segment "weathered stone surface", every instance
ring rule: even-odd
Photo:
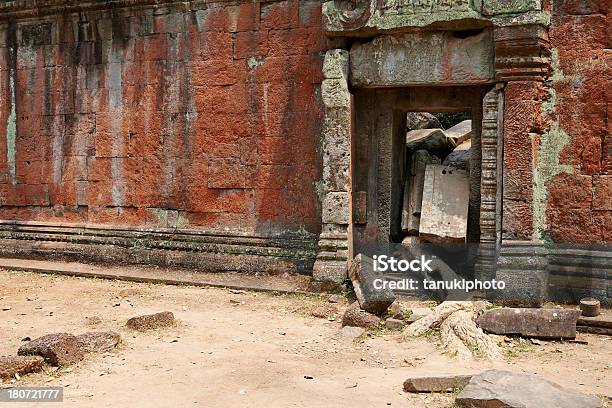
[[[402,211],[402,231],[408,234],[417,235],[419,231],[421,215],[421,209],[425,177],[425,169],[428,164],[440,164],[440,159],[436,156],[430,155],[427,150],[418,150],[411,155],[409,172],[406,178],[406,183],[404,193]]]
[[[367,312],[361,309],[358,302],[353,302],[346,310],[342,320],[342,326],[363,327],[361,328],[371,329],[377,327],[380,322],[380,318],[377,316]]]
[[[342,79],[348,82],[349,53],[348,51],[340,49],[333,49],[326,52],[323,64],[323,73],[324,79]]]
[[[470,168],[471,148],[471,140],[467,140],[456,147],[443,161],[443,165],[457,169],[465,171],[469,173]]]
[[[76,337],[83,352],[96,353],[105,352],[111,350],[117,346],[121,340],[120,335],[115,332],[110,331],[106,332],[87,332]]]
[[[389,318],[385,320],[385,328],[389,330],[400,330],[404,329],[405,323],[403,320],[391,318]]]
[[[347,192],[328,192],[323,201],[322,215],[324,223],[341,224],[349,224],[349,196]]]
[[[469,177],[466,172],[441,165],[427,165],[425,175],[419,234],[421,238],[434,243],[462,243],[466,241],[467,231],[468,211],[470,190]]]
[[[531,374],[521,374],[498,370],[489,370],[472,377],[468,384],[456,398],[456,403],[462,406],[472,408],[488,408],[492,407],[507,408],[598,408],[603,406],[598,398],[567,390],[558,385]]]
[[[496,334],[513,335],[519,335],[527,337],[548,338],[559,338],[572,339],[576,337],[576,325],[580,312],[576,310],[564,309],[517,308],[501,308],[488,311],[478,317],[477,322],[479,327],[488,332]]]
[[[408,112],[406,116],[406,123],[407,131],[425,129],[438,129],[443,127],[440,122],[433,114],[425,112]]]
[[[323,102],[326,108],[342,108],[350,106],[351,97],[345,80],[341,79],[325,79],[322,83],[322,88],[321,90]]]
[[[154,314],[141,316],[130,318],[127,322],[126,326],[134,330],[143,331],[160,328],[173,326],[175,322],[174,313],[167,311]]]
[[[449,32],[422,32],[391,36],[380,36],[370,42],[353,46],[350,53],[351,85],[358,87],[403,86],[426,84],[431,85],[440,84],[451,85],[489,83],[493,78],[492,64],[493,60],[492,36],[490,31],[483,32],[466,38],[456,38]]]
[[[434,152],[445,152],[453,149],[454,145],[452,139],[448,138],[442,129],[422,129],[418,130],[414,130],[407,132],[406,139],[406,146],[410,151],[415,151],[423,149],[431,153]]]
[[[612,314],[609,312],[594,317],[580,316],[579,317],[576,324],[584,326],[600,327],[612,329]]]
[[[381,314],[395,301],[395,297],[390,289],[375,289],[375,282],[378,278],[381,281],[384,276],[382,273],[374,271],[372,259],[362,254],[358,254],[353,261],[349,273],[349,277],[353,285],[354,291],[361,308],[366,311],[375,314]]]
[[[394,319],[403,320],[410,314],[410,309],[405,306],[402,304],[397,300],[396,299],[389,307],[387,311],[388,315],[389,316]]]
[[[432,310],[428,308],[411,308],[411,314],[408,320],[409,323],[412,323],[432,313]]]
[[[359,337],[365,333],[365,329],[361,327],[348,326],[344,326],[343,328],[342,326],[341,333],[342,337],[350,339],[354,339],[358,337]]]
[[[531,11],[538,11],[542,9],[542,0],[485,0],[483,3],[483,15],[492,15],[514,13],[519,13]]]
[[[41,371],[44,361],[43,357],[39,356],[7,356],[5,357],[0,357],[0,378],[5,380],[15,378],[15,374],[20,375]]]
[[[596,299],[592,298],[585,298],[580,300],[580,307],[582,316],[590,317],[594,317],[599,316],[600,312],[600,301]]]
[[[324,304],[317,306],[313,311],[312,309],[311,315],[318,318],[330,318],[337,314],[338,310],[336,306],[332,304],[326,303],[328,304]]]
[[[77,338],[71,334],[63,333],[56,333],[43,336],[33,340],[21,346],[18,351],[18,355],[22,356],[37,355],[42,357],[50,364],[56,366],[61,366],[75,363],[82,360],[84,356]]]
[[[473,375],[448,375],[446,376],[431,376],[414,377],[406,379],[403,385],[404,391],[413,393],[430,392],[451,392],[459,388],[465,387],[469,382]]]
[[[456,125],[444,131],[447,137],[450,138],[458,145],[466,141],[471,138],[472,134],[472,120],[464,120]]]

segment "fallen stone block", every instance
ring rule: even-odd
[[[437,244],[464,243],[467,235],[468,209],[469,204],[470,186],[468,174],[464,171],[441,165],[430,165],[426,166],[419,233],[421,239]]]
[[[56,333],[43,336],[33,340],[21,346],[18,351],[18,355],[23,356],[28,356],[37,355],[43,357],[47,363],[56,366],[61,366],[75,363],[82,360],[84,356],[77,338],[71,334],[63,333]]]
[[[401,320],[405,320],[408,315],[409,317],[410,313],[410,309],[403,305],[398,301],[396,299],[389,307],[387,311],[387,315],[394,319]]]
[[[608,313],[609,314],[601,314],[598,316],[594,317],[580,316],[578,319],[577,324],[581,326],[598,327],[612,329],[612,314]]]
[[[471,140],[467,140],[456,147],[443,161],[443,165],[457,169],[465,171],[469,173],[470,168],[471,148]]]
[[[472,377],[472,375],[449,375],[447,376],[425,376],[408,378],[403,385],[404,391],[413,393],[432,392],[452,392],[457,389],[461,389],[467,385]]]
[[[403,320],[391,318],[389,318],[385,320],[385,328],[389,330],[400,330],[404,329],[405,323]]]
[[[36,372],[41,371],[43,366],[44,360],[42,356],[8,356],[4,357],[0,357],[0,379],[6,380],[15,378],[15,375],[23,375]]]
[[[456,144],[460,144],[466,141],[471,139],[472,133],[472,120],[465,120],[443,132],[449,138],[453,140]]]
[[[110,331],[108,332],[90,332],[79,335],[77,339],[83,352],[92,353],[97,353],[109,351],[116,347],[121,340],[120,334]]]
[[[337,314],[338,310],[336,306],[328,303],[329,304],[324,304],[320,305],[314,309],[311,313],[312,316],[319,318],[330,318]]]
[[[408,131],[414,130],[427,129],[434,129],[443,128],[440,122],[433,114],[425,112],[408,112],[406,116],[406,126]]]
[[[422,150],[426,150],[432,153],[437,152],[444,153],[452,150],[455,146],[455,145],[452,139],[448,138],[442,129],[421,129],[419,130],[414,130],[407,132],[406,139],[406,148],[412,151]]]
[[[342,337],[350,339],[354,339],[358,337],[359,337],[365,333],[365,329],[360,327],[347,326],[343,326],[345,327],[342,327],[341,332]]]
[[[612,328],[597,327],[589,326],[577,325],[576,328],[577,331],[583,333],[587,333],[605,335],[612,335]]]
[[[474,408],[592,408],[602,408],[602,403],[598,398],[567,390],[558,385],[531,374],[521,374],[498,370],[489,370],[472,377],[468,384],[456,398],[455,402],[463,407]]]
[[[346,310],[343,316],[342,323],[342,327],[346,326],[359,327],[369,329],[376,328],[379,324],[381,320],[378,316],[367,312],[361,309],[358,302],[353,302]]]
[[[174,316],[172,312],[165,311],[159,313],[130,318],[127,322],[126,326],[132,329],[139,331],[145,331],[160,328],[173,326],[175,322]]]
[[[432,313],[432,310],[428,308],[412,308],[411,311],[410,318],[409,316],[408,322],[409,324],[414,322]]]
[[[358,254],[354,259],[349,272],[349,276],[353,285],[355,294],[362,309],[370,313],[379,314],[383,313],[394,302],[395,297],[392,291],[388,288],[378,289],[375,288],[375,281],[384,277],[382,273],[374,271],[372,259],[362,254]]]
[[[421,215],[421,209],[425,179],[425,172],[427,164],[439,164],[440,160],[437,156],[429,154],[426,150],[418,150],[412,153],[405,185],[402,210],[402,222],[401,226],[403,231],[408,234],[417,235],[419,230]]]
[[[476,321],[479,327],[485,331],[491,333],[503,335],[519,335],[524,337],[547,338],[553,339],[557,338],[572,339],[576,337],[576,324],[580,314],[579,310],[561,309],[517,308],[500,308],[487,311],[478,317]]]

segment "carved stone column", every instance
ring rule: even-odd
[[[346,50],[337,49],[327,51],[324,61],[323,71],[322,96],[324,107],[324,117],[322,141],[323,161],[323,179],[322,230],[319,241],[319,253],[313,269],[313,279],[320,281],[331,281],[339,284],[346,280],[349,260],[349,239],[351,180],[350,176],[351,160],[352,109],[353,105],[352,97],[348,87],[348,70],[349,54]]]

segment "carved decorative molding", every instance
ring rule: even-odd
[[[371,16],[371,0],[334,0],[334,7],[330,9],[334,14],[333,19],[347,29],[352,29],[361,27],[365,25]]]
[[[541,81],[551,73],[550,58],[550,45],[546,28],[539,25],[528,25],[530,26],[500,27],[494,30],[495,63],[496,81],[501,82],[516,80],[530,80]]]
[[[501,91],[494,89],[486,94],[483,101],[483,114],[481,140],[481,197],[480,220],[480,240],[479,269],[487,271],[494,270],[496,248],[500,238],[498,233],[501,213],[500,190],[500,170],[499,154],[502,128],[503,102],[503,96]]]

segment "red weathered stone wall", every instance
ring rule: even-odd
[[[552,26],[550,32],[551,42],[558,55],[558,80],[552,81],[556,97],[556,117],[560,128],[568,137],[567,143],[560,152],[559,163],[569,167],[567,172],[560,173],[550,180],[547,207],[548,231],[552,239],[559,242],[612,242],[612,52],[612,4],[607,0],[558,0],[554,2]]]
[[[612,242],[612,138],[611,134],[612,102],[612,13],[612,4],[607,0],[553,0],[551,5],[552,23],[549,33],[552,55],[553,74],[545,83],[520,81],[509,83],[505,90],[504,133],[504,202],[503,225],[505,239],[529,239],[533,237],[566,243],[595,243]],[[538,205],[542,216],[538,218]]]
[[[229,229],[262,234],[302,229],[316,233],[320,228],[320,206],[314,184],[320,177],[320,159],[317,152],[321,122],[320,91],[322,58],[327,44],[321,29],[320,2],[288,0],[267,2],[226,3],[135,9],[117,8],[73,14],[54,15],[27,21],[1,21],[0,78],[0,219],[143,226]],[[14,84],[16,101],[16,149],[10,149],[11,89]],[[14,176],[10,168],[14,160]]]

